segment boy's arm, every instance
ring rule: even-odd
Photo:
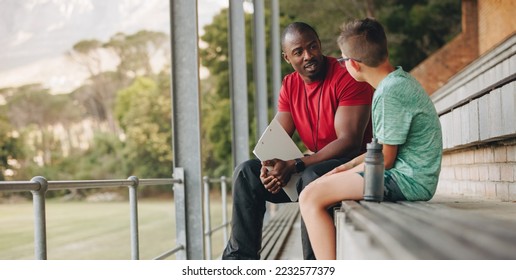
[[[383,144],[383,148],[384,162],[385,170],[391,169],[394,165],[395,161],[397,155],[398,147],[397,145],[393,145]]]
[[[325,176],[349,170],[353,170],[353,172],[357,172],[364,171],[364,167],[363,165],[365,158],[365,153],[359,156],[358,156],[352,160],[337,167],[332,170],[324,175]],[[383,148],[384,162],[385,170],[391,169],[394,165],[395,160],[397,155],[398,145],[393,145],[383,144]]]

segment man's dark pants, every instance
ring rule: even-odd
[[[233,195],[232,230],[230,239],[223,253],[222,258],[227,260],[260,259],[259,252],[261,248],[263,220],[266,209],[266,201],[274,203],[281,203],[292,202],[285,192],[281,191],[276,194],[272,194],[267,191],[259,178],[261,166],[261,162],[256,159],[251,159],[239,165],[235,170],[233,176]],[[307,185],[314,180],[336,167],[348,161],[348,159],[334,159],[310,166],[306,168],[298,182],[297,187],[299,193]],[[303,254],[304,259],[315,259],[304,223],[302,220],[301,227]]]

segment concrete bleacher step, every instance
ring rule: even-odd
[[[337,258],[342,259],[516,259],[516,219],[499,219],[494,216],[485,216],[471,210],[461,209],[455,202],[452,207],[444,203],[420,202],[401,202],[397,203],[387,202],[377,203],[361,201],[343,201],[341,210],[336,213],[337,233]],[[507,204],[507,208],[499,211],[514,211],[514,205]],[[476,204],[478,208],[490,202]]]
[[[281,204],[278,209],[270,218],[263,228],[262,235],[262,247],[260,254],[262,260],[274,260],[279,258],[285,245],[290,232],[299,214],[299,207],[297,203]]]

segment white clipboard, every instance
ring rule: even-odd
[[[276,158],[283,160],[289,160],[303,157],[302,153],[287,133],[276,119],[273,119],[267,128],[263,133],[253,151],[254,154],[262,161],[268,160]],[[293,174],[287,184],[287,185],[282,188],[292,201],[298,201],[298,194],[296,184],[301,174]]]

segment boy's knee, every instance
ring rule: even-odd
[[[311,195],[313,187],[312,188],[313,183],[309,183],[300,194],[299,197],[299,203],[300,207],[306,207],[306,206],[311,204],[310,198],[311,200]]]

